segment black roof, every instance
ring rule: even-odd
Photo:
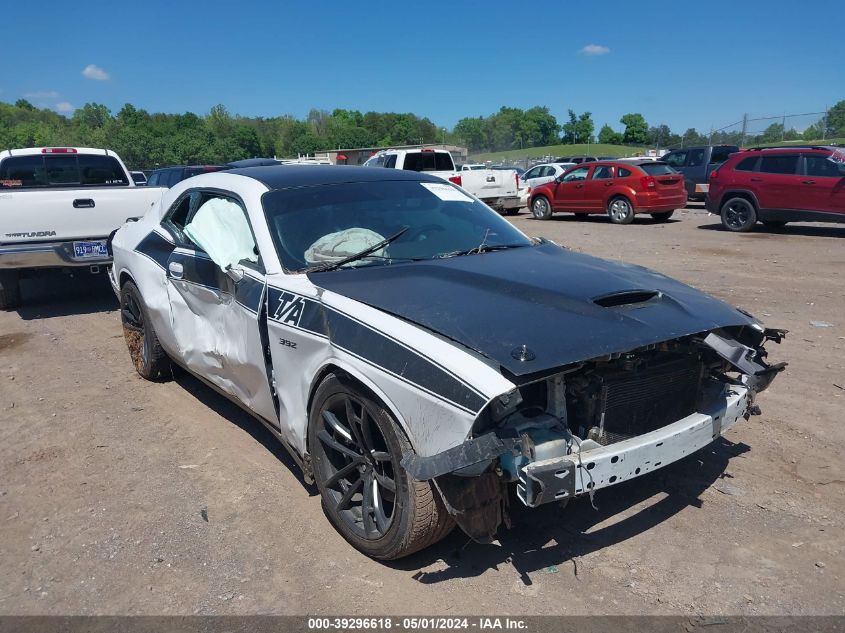
[[[424,173],[386,168],[373,168],[354,166],[302,165],[279,165],[254,167],[229,170],[227,173],[252,178],[264,184],[271,190],[283,189],[296,187],[361,182],[394,181],[444,182],[441,178]]]

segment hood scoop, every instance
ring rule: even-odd
[[[605,308],[624,307],[645,303],[662,296],[662,292],[651,290],[627,290],[603,295],[592,299],[593,303]]]

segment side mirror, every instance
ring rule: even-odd
[[[228,277],[236,284],[240,282],[244,278],[245,274],[242,268],[230,266],[225,271]]]

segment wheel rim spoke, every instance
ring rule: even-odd
[[[319,432],[318,436],[324,445],[350,458],[356,463],[360,463],[364,461],[364,457],[351,449],[341,444],[334,439],[324,429]]]
[[[372,472],[368,472],[363,479],[363,492],[362,515],[365,533],[372,536],[376,531],[376,526],[373,515],[374,513],[375,480],[372,476]]]
[[[323,419],[333,430],[343,436],[347,441],[352,442],[354,441],[349,429],[345,428],[335,414],[327,410],[323,412]]]
[[[389,496],[391,500],[395,498],[396,486],[395,481],[387,476],[376,471],[374,471],[374,475],[376,480],[378,484]]]
[[[363,480],[359,478],[348,487],[336,505],[337,511],[349,510],[351,505],[352,498],[361,488],[363,484]]]
[[[344,479],[350,474],[358,471],[358,462],[352,461],[334,473],[330,478],[326,480],[325,485],[328,488],[332,488],[339,482]]]

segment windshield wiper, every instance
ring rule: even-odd
[[[353,254],[335,262],[323,264],[309,269],[310,272],[323,272],[335,270],[347,264],[364,258],[374,252],[388,245],[397,239],[407,231],[409,230],[410,226],[405,226],[394,234],[375,244],[357,253]]]
[[[530,246],[530,244],[480,244],[480,245],[467,249],[442,254],[437,257],[439,258],[447,258],[482,253]]]

